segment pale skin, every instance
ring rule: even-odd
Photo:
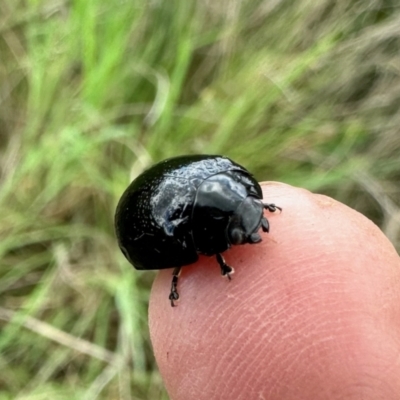
[[[328,197],[313,194],[305,190],[278,183],[263,183],[264,201],[283,207],[282,213],[264,211],[271,225],[270,233],[260,233],[264,241],[253,245],[235,246],[223,254],[227,263],[236,269],[231,281],[221,277],[215,257],[201,257],[197,263],[183,268],[178,286],[180,298],[173,309],[168,300],[172,270],[161,270],[153,284],[149,312],[150,333],[156,359],[171,400],[360,400],[400,400],[400,259],[391,243],[373,223],[359,213]]]

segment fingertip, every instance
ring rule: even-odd
[[[330,391],[357,385],[362,386],[360,375],[373,375],[396,363],[391,354],[396,354],[394,347],[400,334],[400,314],[396,305],[400,300],[399,258],[392,245],[372,222],[352,209],[328,197],[313,194],[305,190],[274,182],[262,183],[265,201],[282,207],[282,212],[264,212],[271,226],[270,233],[262,234],[263,241],[255,245],[235,246],[224,254],[226,261],[236,269],[231,282],[221,277],[215,257],[201,257],[196,264],[183,268],[178,287],[180,298],[176,308],[171,307],[168,300],[172,270],[160,271],[154,283],[151,295],[149,313],[150,332],[156,359],[171,399],[177,400],[233,398],[237,400],[266,398],[296,399],[301,398],[327,399]],[[388,331],[396,333],[379,348],[375,348],[381,334]],[[399,369],[393,368],[393,374],[378,379],[387,380]]]

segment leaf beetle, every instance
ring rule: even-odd
[[[187,155],[168,159],[158,163],[141,174],[130,184],[123,194],[117,206],[115,217],[115,229],[120,249],[131,264],[138,270],[152,270],[174,268],[169,298],[173,307],[179,298],[177,289],[178,279],[182,267],[197,262],[199,254],[210,256],[215,255],[223,276],[230,277],[234,269],[227,264],[221,254],[233,245],[258,243],[262,240],[258,232],[260,228],[265,232],[269,232],[269,223],[262,213],[264,209],[273,212],[282,209],[274,204],[262,203],[263,196],[260,185],[245,168],[226,157],[213,155]]]

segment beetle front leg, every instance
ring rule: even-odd
[[[225,260],[222,256],[221,254],[217,253],[216,256],[216,258],[221,270],[221,274],[224,276],[227,276],[230,281],[231,279],[231,274],[235,273],[234,272],[234,269],[230,266],[226,264]]]
[[[169,299],[171,302],[171,306],[174,307],[175,307],[175,305],[174,301],[177,301],[179,298],[179,294],[177,290],[177,286],[179,277],[181,272],[182,267],[175,267],[172,274],[173,275],[171,285],[171,289],[169,297]]]

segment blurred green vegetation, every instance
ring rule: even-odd
[[[254,172],[258,180],[279,180],[333,196],[372,218],[400,250],[400,7],[395,0],[242,1],[132,0],[0,0],[0,370],[0,400],[81,399],[168,399],[152,356],[147,327],[147,303],[153,273],[136,273],[119,252],[113,232],[113,215],[116,203],[130,180],[155,161],[183,153],[212,153],[228,155]]]

